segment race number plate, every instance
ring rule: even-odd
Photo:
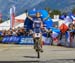
[[[35,32],[34,37],[39,38],[41,37],[41,34],[40,33],[36,33]]]

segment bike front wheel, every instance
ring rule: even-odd
[[[40,46],[39,41],[37,38],[36,40],[37,52],[36,50],[37,54],[37,58],[40,58],[40,49],[39,44]]]
[[[40,58],[40,53],[41,52],[37,51],[37,58]]]

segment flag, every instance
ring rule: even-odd
[[[42,36],[42,39],[43,45],[50,45],[51,43],[51,41],[49,40],[51,40],[49,36],[48,38],[46,33],[45,32]]]
[[[63,23],[64,24],[60,24],[62,25],[58,28],[60,29],[62,33],[64,33],[68,30],[68,26],[67,25]]]
[[[49,40],[51,40],[49,36],[49,38],[44,36],[42,36],[42,39],[43,45],[50,45],[51,43],[51,41]]]
[[[68,30],[66,34],[67,42],[70,43],[70,32]]]
[[[53,31],[51,35],[53,40],[53,45],[58,45],[59,43],[58,37],[59,33],[58,33],[54,31]]]
[[[71,16],[73,21],[73,24],[75,24],[75,16]]]
[[[52,34],[52,38],[54,38],[58,37],[59,34],[58,33],[53,31]]]
[[[34,9],[33,7],[33,11],[36,11],[35,7]]]
[[[15,21],[15,6],[12,6],[12,8],[10,8],[10,28],[12,29],[14,27]]]
[[[62,33],[64,33],[68,30],[69,24],[73,23],[72,22],[72,20],[69,16],[65,16],[67,17],[65,18],[63,23],[59,26],[59,30],[60,29]]]
[[[72,18],[69,17],[71,16],[66,16],[65,20],[64,18],[65,22],[65,23],[70,22],[72,22]]]

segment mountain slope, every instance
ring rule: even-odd
[[[75,0],[0,0],[0,12],[2,12],[4,20],[5,18],[6,20],[9,16],[9,10],[12,5],[15,5],[16,7],[16,15],[18,15],[22,13],[25,13],[23,12],[27,9],[37,8],[35,9],[40,9],[44,8],[49,7],[52,9],[58,9],[62,11],[66,11],[69,12],[74,6],[75,8]]]
[[[37,5],[37,8],[43,8],[50,7],[52,9],[58,9],[62,11],[68,11],[66,12],[70,11],[74,6],[75,8],[75,0],[46,0]]]
[[[44,0],[38,0],[38,2],[35,1],[37,0],[0,0],[0,11],[3,15],[3,18],[6,19],[9,17],[9,10],[12,5],[15,5],[16,7],[16,15],[18,15],[24,12],[26,10],[24,9],[29,9],[35,6],[36,5],[37,5]]]

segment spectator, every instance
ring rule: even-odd
[[[33,35],[33,31],[31,30],[29,30],[29,34],[27,35],[32,36]]]
[[[15,36],[17,36],[16,31],[14,28],[12,31],[12,35]]]

